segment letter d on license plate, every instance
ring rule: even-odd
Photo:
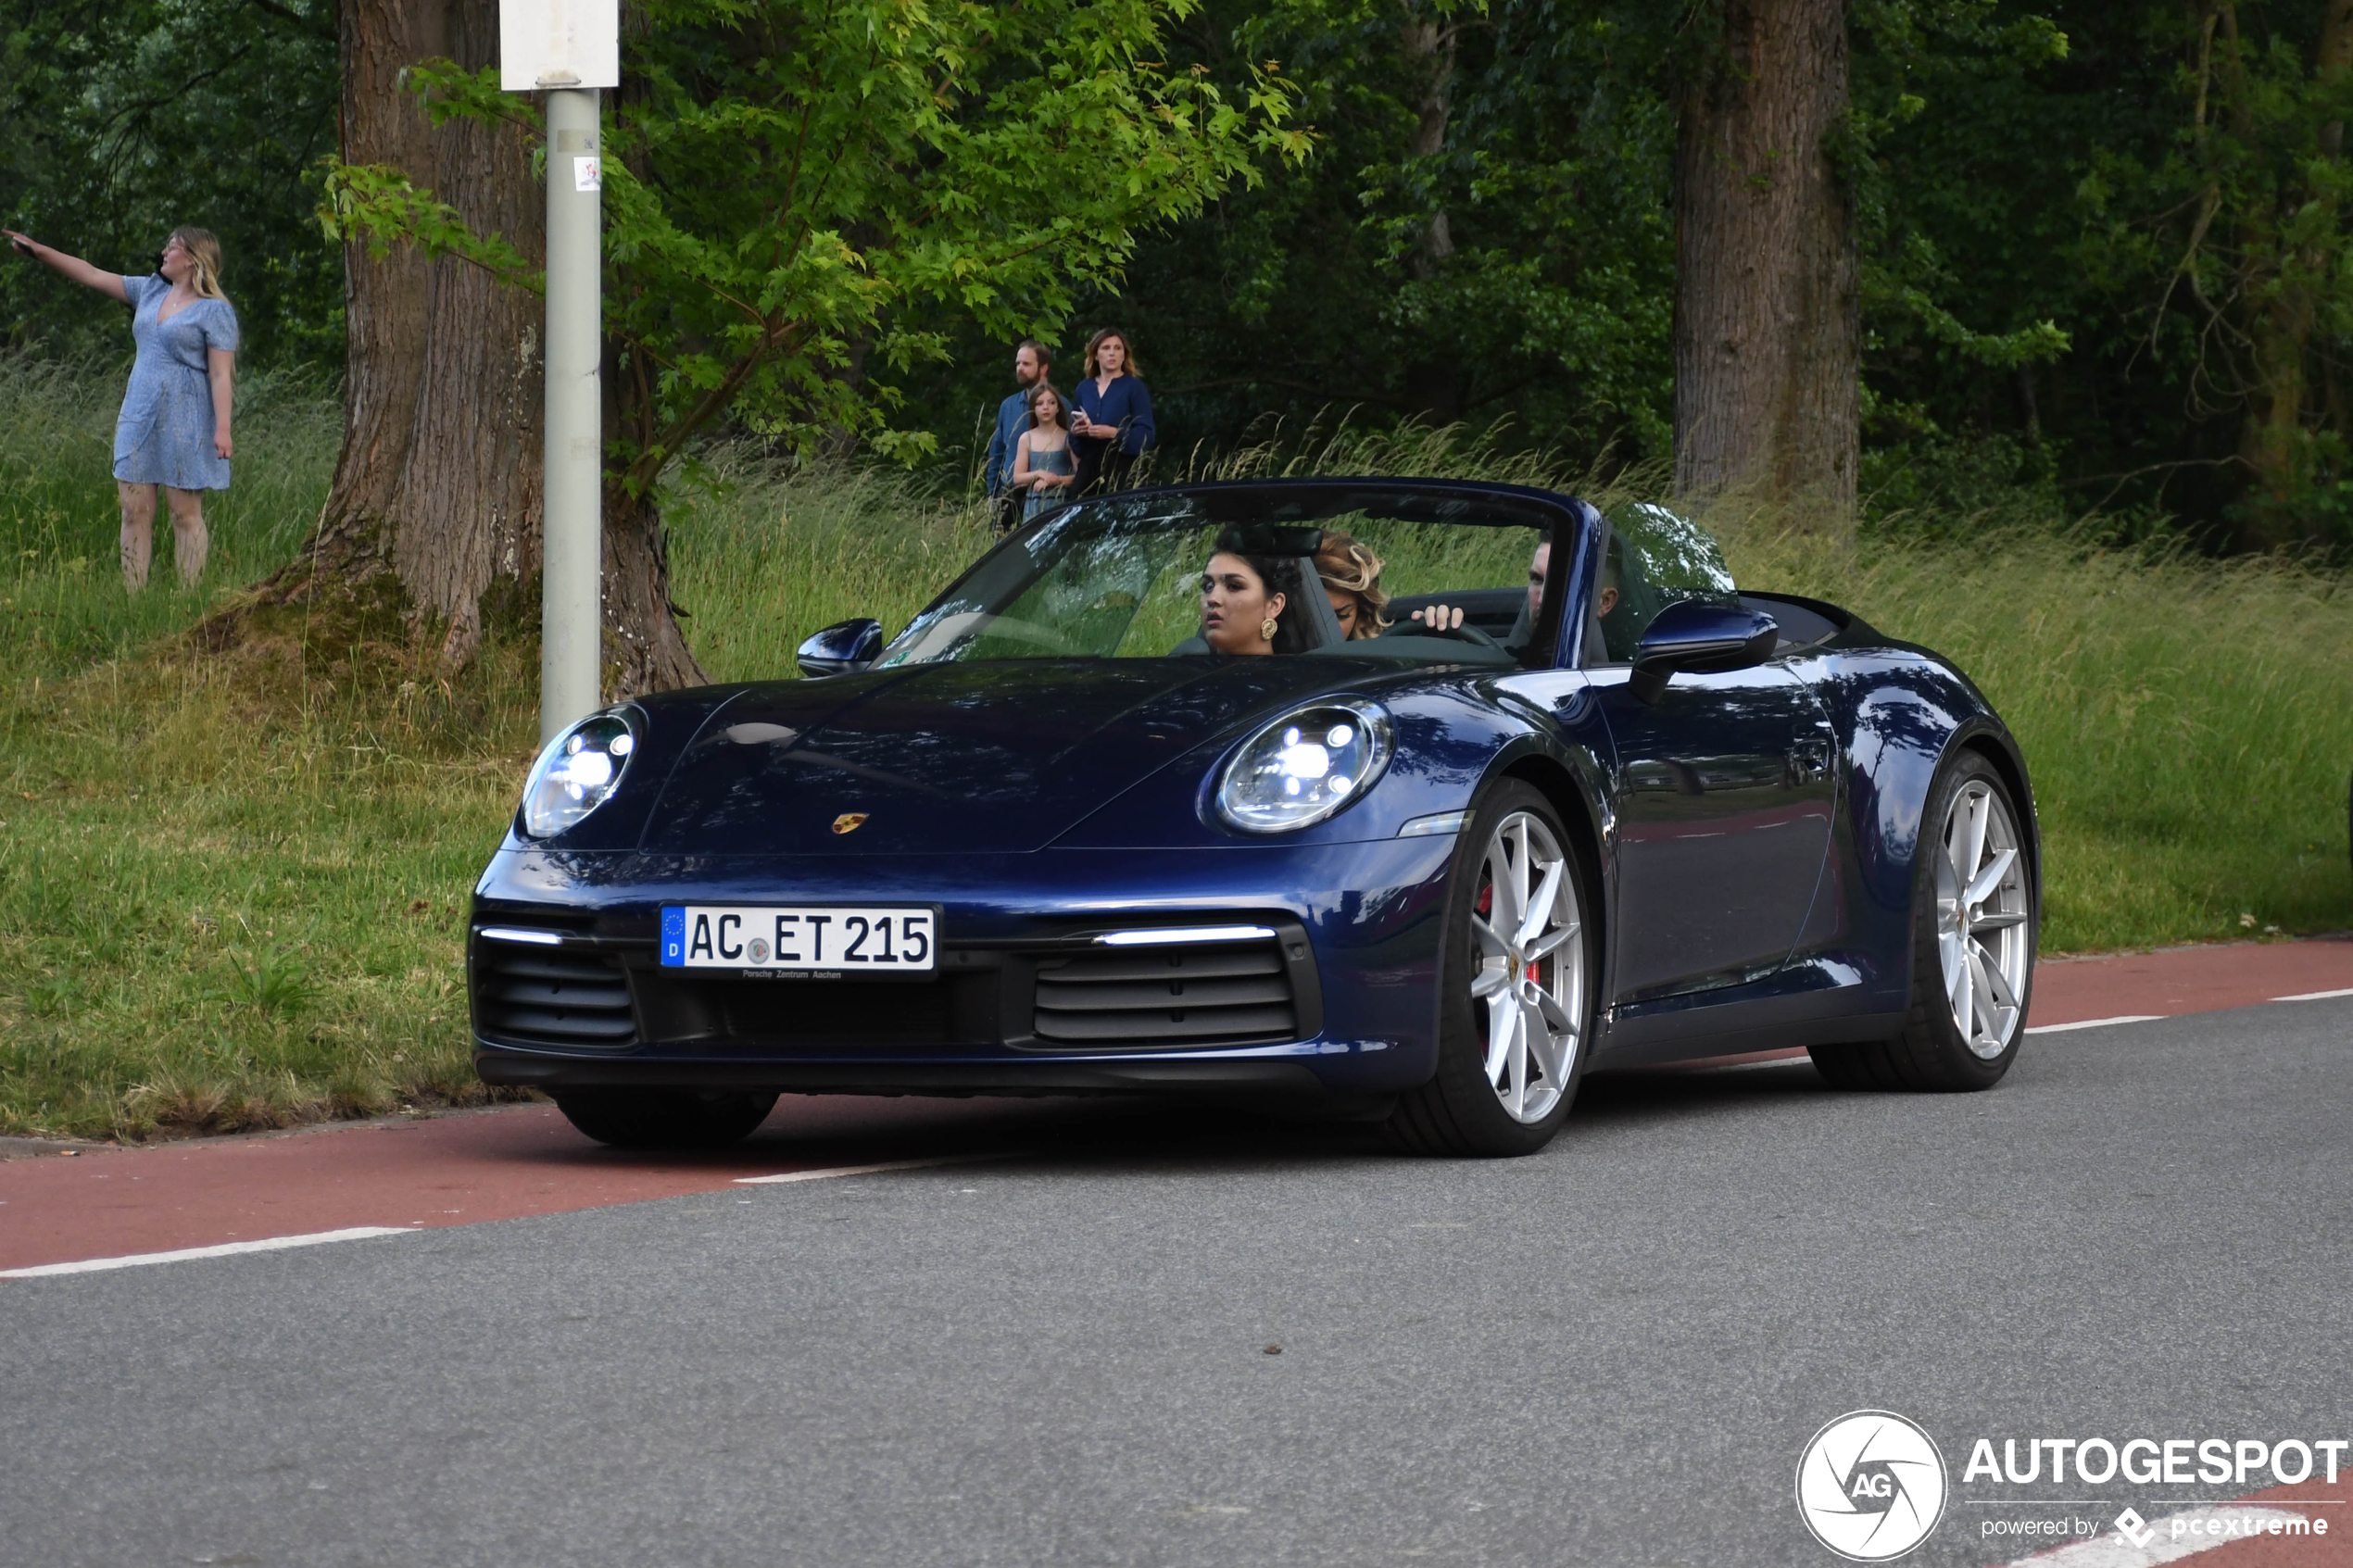
[[[929,973],[936,969],[937,909],[926,906],[671,906],[662,908],[660,963],[664,967],[800,972],[819,971],[873,974]]]

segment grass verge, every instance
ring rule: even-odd
[[[484,1098],[468,1063],[459,943],[465,895],[510,810],[535,732],[535,650],[494,633],[459,681],[419,664],[396,622],[356,608],[332,625],[281,613],[225,655],[178,638],[229,588],[263,577],[291,554],[321,501],[338,435],[336,410],[316,387],[258,382],[245,386],[236,488],[209,506],[217,566],[205,591],[124,595],[116,573],[109,446],[116,381],[87,370],[9,364],[0,382],[0,1131],[124,1137],[243,1129]],[[1890,535],[1830,545],[1727,508],[1715,518],[1743,582],[1843,602],[1889,632],[1943,648],[1971,671],[2020,734],[2036,778],[2049,854],[2046,951],[2076,950],[2353,926],[2344,827],[2353,747],[2353,600],[2339,580],[2269,562],[2217,564],[2112,552],[1944,519],[1931,544]],[[900,624],[987,545],[981,511],[913,481],[856,471],[793,475],[723,452],[671,496],[672,558],[690,638],[716,679],[780,675],[810,630],[859,612]],[[1217,471],[1422,471],[1548,482],[1541,458],[1496,459],[1443,433],[1314,440],[1238,455]]]

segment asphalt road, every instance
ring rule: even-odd
[[[595,1564],[1827,1564],[1791,1499],[1799,1449],[1825,1421],[1860,1406],[1901,1411],[1938,1437],[1956,1481],[1975,1436],[2353,1437],[2353,1000],[2284,1004],[2037,1037],[1996,1092],[1939,1098],[1830,1092],[1805,1063],[1592,1081],[1565,1137],[1523,1162],[1435,1162],[1382,1155],[1358,1129],[1252,1123],[1099,1104],[1005,1107],[1005,1133],[1036,1158],[724,1191],[289,1251],[0,1284],[0,1562],[12,1563]],[[1985,1563],[2023,1554],[1981,1539],[1982,1484],[1907,1563]],[[2252,1486],[2069,1493],[2135,1501],[2244,1496]]]

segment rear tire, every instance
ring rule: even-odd
[[[1596,947],[1590,911],[1594,883],[1581,840],[1570,837],[1543,795],[1520,781],[1505,779],[1477,801],[1450,868],[1440,964],[1439,1062],[1431,1081],[1402,1095],[1384,1129],[1393,1144],[1412,1153],[1452,1156],[1512,1157],[1535,1153],[1550,1141],[1567,1117],[1592,1041]]]
[[[758,1127],[768,1117],[778,1097],[773,1092],[678,1089],[587,1088],[555,1091],[555,1103],[574,1127],[589,1137],[616,1148],[708,1150],[731,1147]]]
[[[1922,822],[1939,824],[1932,836],[1925,830],[1914,869],[1912,983],[1906,1027],[1892,1040],[1808,1047],[1818,1071],[1835,1087],[1950,1092],[1989,1089],[2007,1073],[2024,1035],[2039,928],[2039,909],[2017,809],[1999,772],[1979,753],[1963,751],[1948,760],[1935,781]]]

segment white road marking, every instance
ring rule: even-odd
[[[2104,1536],[2012,1562],[2006,1568],[2145,1568],[2175,1562],[2221,1547],[2259,1539],[2278,1542],[2299,1537],[2268,1534],[2270,1521],[2279,1521],[2284,1529],[2292,1522],[2302,1524],[2309,1516],[2289,1510],[2271,1507],[2227,1506],[2194,1510],[2147,1522],[2145,1546],[2134,1547],[2114,1529]]]
[[[1023,1150],[937,1157],[772,1174],[735,1179],[735,1185],[778,1185],[869,1173],[875,1173],[1021,1158]]]
[[[2024,1032],[2031,1035],[2070,1031],[2141,1022],[2157,1021],[2168,1015],[2119,1015],[2111,1017],[2054,1024],[2031,1026]]]
[[[2353,987],[2279,997],[2270,999],[2276,1002],[2329,999],[2353,997]]]
[[[416,1234],[412,1229],[363,1225],[330,1231],[173,1250],[33,1266],[0,1272],[0,1278],[25,1278],[71,1274],[306,1247],[364,1238]]]

